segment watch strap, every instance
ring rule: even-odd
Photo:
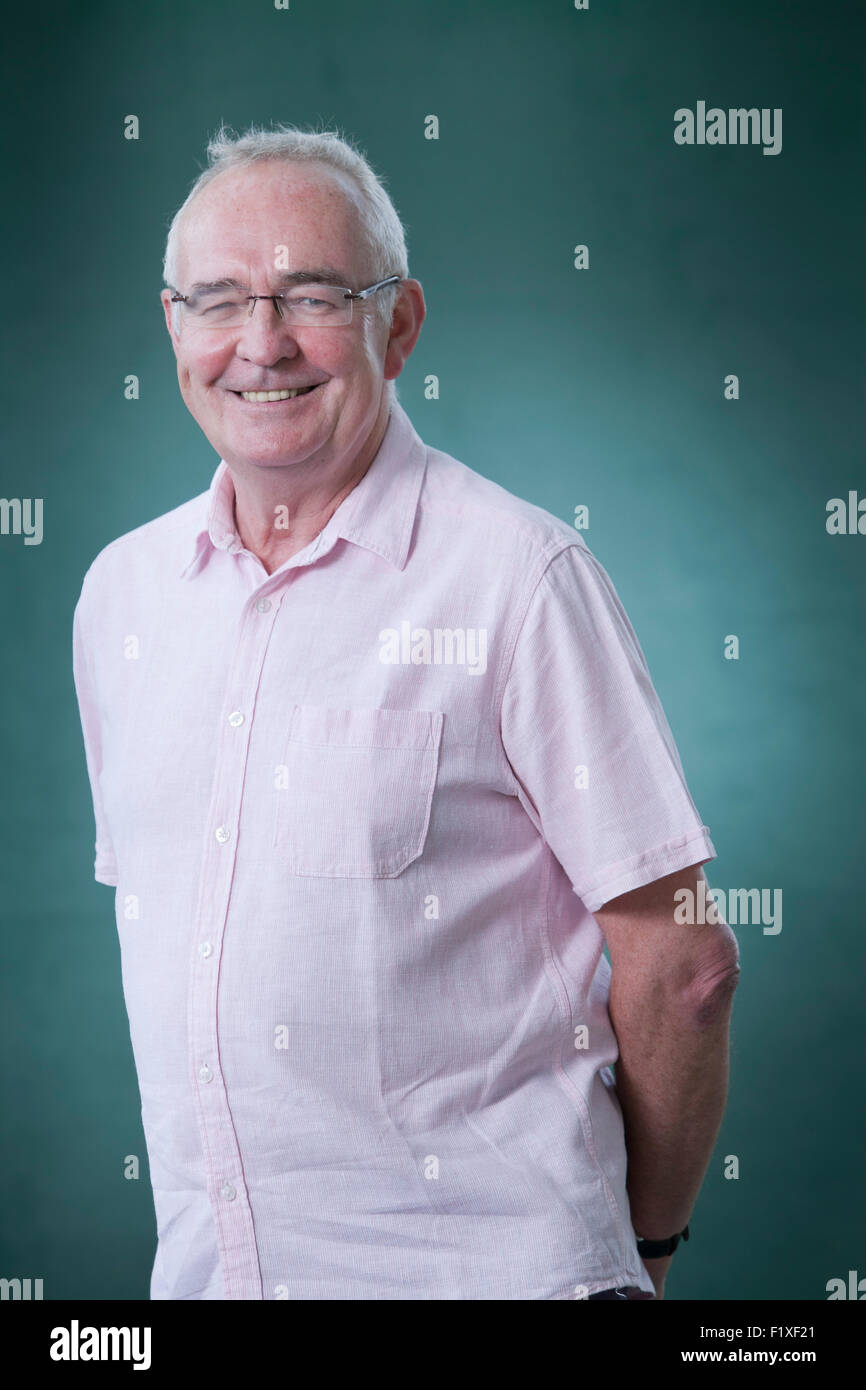
[[[638,1237],[637,1242],[638,1255],[643,1259],[650,1258],[660,1258],[672,1255],[676,1249],[681,1239],[689,1240],[689,1228],[687,1224],[683,1231],[664,1240],[651,1240]]]

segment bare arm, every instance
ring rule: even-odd
[[[616,1087],[623,1113],[628,1160],[627,1187],[634,1229],[642,1238],[661,1239],[680,1231],[687,1223],[704,1177],[722,1118],[727,1097],[729,1021],[739,970],[737,940],[727,924],[688,925],[676,923],[674,893],[685,886],[694,891],[704,872],[697,864],[609,902],[595,915],[608,943],[612,968],[609,1008],[620,1051],[616,1067]],[[645,1262],[661,1297],[670,1257]]]

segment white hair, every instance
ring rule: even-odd
[[[395,274],[405,278],[409,275],[405,228],[384,185],[362,152],[339,132],[306,130],[283,124],[269,130],[252,125],[240,136],[222,124],[207,146],[208,165],[193,183],[188,196],[172,218],[166,241],[163,271],[165,285],[175,290],[181,222],[185,212],[204,187],[225,171],[249,166],[262,161],[275,161],[290,164],[319,163],[350,177],[359,194],[358,209],[362,241],[362,253],[372,283]],[[383,324],[390,324],[398,286],[389,286],[372,296],[374,312]],[[385,383],[390,399],[397,399],[395,380]]]

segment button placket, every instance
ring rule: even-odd
[[[226,688],[233,700],[219,725],[211,814],[217,823],[204,843],[189,993],[188,1032],[198,1116],[212,1209],[219,1234],[226,1297],[232,1299],[259,1299],[263,1297],[257,1247],[237,1137],[219,1063],[218,968],[230,899],[245,772],[259,680],[280,602],[263,597],[248,602],[240,629]]]

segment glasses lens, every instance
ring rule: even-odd
[[[326,284],[304,284],[284,290],[278,302],[285,318],[296,324],[330,326],[348,323],[352,316],[352,300],[346,298],[346,289]]]
[[[227,328],[243,323],[249,312],[250,304],[247,294],[228,289],[194,293],[182,307],[186,317],[198,327]]]
[[[283,319],[295,325],[335,326],[349,323],[352,318],[352,300],[346,297],[346,289],[328,284],[303,284],[283,291],[277,298],[277,310]],[[258,306],[258,299],[251,300],[248,292],[231,290],[210,290],[194,293],[182,306],[184,316],[197,327],[217,329],[229,329],[241,326],[248,320],[252,306]],[[274,312],[273,301],[263,296],[263,310]]]

